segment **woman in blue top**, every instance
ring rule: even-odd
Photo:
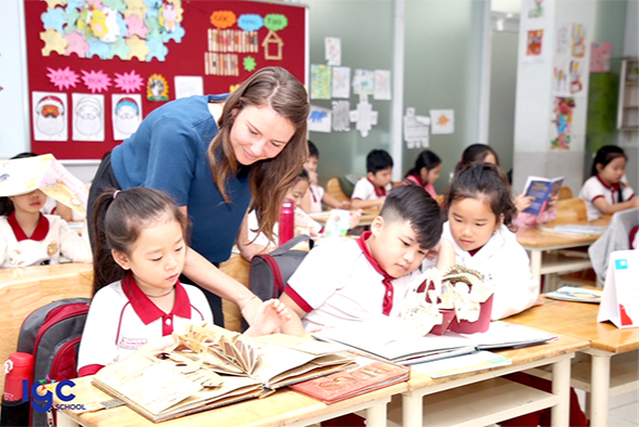
[[[191,243],[183,273],[204,290],[211,305],[215,321],[223,324],[221,297],[234,302],[242,309],[243,315],[250,324],[261,301],[244,286],[216,268],[218,264],[228,259],[250,204],[258,216],[261,231],[271,238],[274,224],[278,218],[281,201],[301,170],[308,156],[306,139],[309,104],[304,86],[287,71],[279,67],[268,67],[258,71],[231,94],[188,97],[170,102],[153,111],[144,119],[135,133],[105,156],[92,183],[89,199],[89,217],[93,222],[101,220],[91,216],[92,202],[107,188],[126,189],[134,187],[146,187],[158,189],[168,193],[188,216],[192,224]]]

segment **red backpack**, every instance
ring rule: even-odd
[[[36,310],[29,315],[23,323],[20,332],[17,351],[33,354],[34,358],[34,382],[41,380],[51,380],[46,382],[60,381],[66,379],[72,379],[77,377],[77,355],[89,307],[90,300],[86,298],[74,298],[55,301]],[[48,426],[53,418],[52,411],[38,412],[30,408],[30,426]]]

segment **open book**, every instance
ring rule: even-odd
[[[478,350],[484,350],[521,347],[539,344],[554,340],[557,336],[540,330],[520,325],[498,321],[491,324],[487,332],[472,334],[459,334],[449,331],[440,336],[429,334],[425,336],[407,335],[396,331],[395,335],[385,333],[378,328],[367,328],[367,323],[349,328],[327,328],[313,334],[315,338],[326,341],[341,343],[389,361],[406,365],[410,365],[453,357],[471,353]]]
[[[603,289],[596,290],[579,287],[563,286],[555,291],[547,293],[545,296],[548,298],[560,300],[579,302],[600,303],[603,295]]]
[[[173,349],[155,354],[142,354],[138,353],[104,368],[95,375],[92,383],[107,393],[122,400],[134,410],[152,421],[156,422],[210,409],[245,399],[264,396],[281,387],[341,370],[351,365],[354,357],[343,351],[344,347],[280,334],[254,338],[247,338],[214,325],[195,326],[191,325],[184,334],[177,336],[180,343]]]
[[[533,176],[529,176],[525,185],[524,195],[534,197],[534,199],[529,207],[523,211],[537,216],[544,211],[550,199],[554,196],[558,194],[565,178],[559,177],[551,179]]]

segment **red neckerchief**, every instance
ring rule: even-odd
[[[313,190],[310,184],[309,189],[309,190],[313,199],[314,204],[316,201],[317,203],[317,199]]]
[[[184,287],[180,284],[179,280],[176,281],[175,288],[175,300],[174,305],[170,313],[166,313],[155,305],[142,291],[135,282],[132,273],[128,273],[122,280],[122,287],[123,291],[130,302],[135,312],[145,325],[147,325],[156,320],[162,317],[163,336],[170,335],[173,331],[173,316],[179,316],[187,319],[191,317],[191,306],[189,298]],[[169,324],[166,323],[169,318]]]
[[[622,199],[622,194],[621,192],[622,186],[619,182],[611,185],[607,185],[599,176],[600,175],[596,175],[597,180],[607,189],[611,192],[611,196],[612,198],[611,200],[612,204],[619,203],[623,201],[624,200],[619,200],[616,202],[615,198],[615,194],[618,193],[619,197],[619,199]]]
[[[366,179],[373,185],[376,197],[383,197],[387,195],[386,189],[383,187],[379,187],[374,184],[369,178]]]
[[[31,237],[28,237],[18,223],[15,217],[15,210],[6,218],[13,231],[18,242],[25,240],[43,241],[46,237],[49,231],[50,225],[49,220],[45,216],[40,213],[38,223]]]
[[[390,313],[393,307],[393,299],[394,289],[391,281],[395,279],[383,270],[378,263],[372,256],[366,243],[366,240],[373,234],[369,231],[365,231],[356,241],[363,252],[366,258],[377,272],[383,275],[382,283],[385,288],[385,292],[382,306],[383,314],[389,316]]]

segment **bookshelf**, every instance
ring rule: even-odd
[[[638,132],[639,126],[639,113],[638,115],[639,99],[638,68],[639,65],[637,56],[636,58],[624,58],[622,62],[620,81],[620,86],[618,103],[617,126],[619,130],[631,132]]]

